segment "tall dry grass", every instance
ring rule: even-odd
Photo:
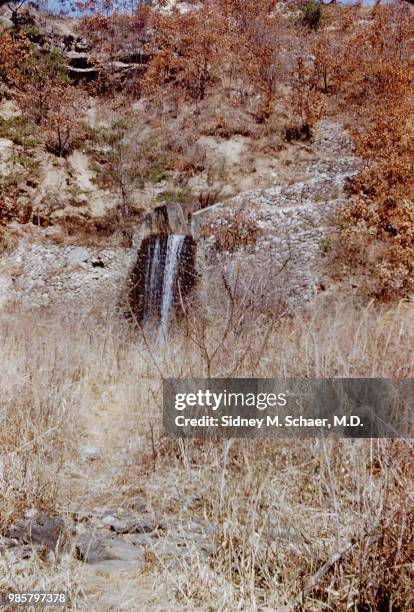
[[[168,564],[156,556],[149,557],[145,572],[126,576],[128,597],[150,583],[148,599],[140,602],[140,609],[154,609],[169,602],[169,609],[260,610],[412,610],[414,503],[412,447],[410,441],[318,440],[201,442],[165,439],[161,430],[162,378],[211,376],[304,377],[413,377],[414,307],[407,302],[393,308],[370,305],[363,309],[340,301],[319,305],[309,314],[252,319],[235,308],[231,317],[214,323],[191,314],[177,326],[166,343],[144,338],[126,322],[109,317],[96,319],[68,312],[36,314],[20,311],[3,315],[0,328],[2,359],[0,386],[2,407],[0,428],[1,482],[0,512],[2,528],[33,507],[63,514],[83,504],[90,509],[103,496],[108,503],[127,504],[139,494],[150,508],[167,517],[172,533],[186,530],[195,521],[211,529],[212,557],[194,553],[183,563]],[[73,592],[73,605],[86,609],[110,609],[104,602],[112,581],[98,581],[72,558],[52,563],[36,558],[23,562],[0,563],[1,588],[33,588],[62,583]],[[79,445],[85,442],[100,445],[102,456],[94,472],[86,471],[79,455]]]

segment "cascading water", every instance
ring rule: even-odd
[[[185,239],[185,235],[169,235],[167,241],[166,255],[163,273],[163,280],[160,309],[160,328],[162,333],[164,334],[168,333],[169,321],[173,302],[176,276],[177,276],[178,264],[181,251]]]
[[[174,307],[179,304],[181,299],[185,299],[194,282],[194,266],[195,244],[190,236],[182,234],[161,234],[148,235],[142,242],[136,263],[131,278],[131,287],[129,295],[130,308],[139,323],[148,329],[157,327],[161,338],[167,336]]]

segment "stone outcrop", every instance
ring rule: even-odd
[[[181,205],[178,203],[171,203],[159,206],[145,216],[143,220],[144,230],[148,233],[185,234],[189,233],[189,224],[185,219]]]
[[[71,78],[75,80],[83,79],[87,79],[89,80],[97,78],[99,74],[99,68],[91,62],[86,51],[78,51],[74,48],[73,48],[65,53],[68,62],[67,67],[68,73]],[[72,47],[76,47],[75,43]]]
[[[99,77],[105,77],[110,74],[112,78],[123,80],[142,73],[151,58],[151,54],[144,50],[144,42],[137,38],[132,48],[121,52],[111,58],[103,54],[92,54],[87,40],[78,34],[74,26],[74,21],[69,18],[52,19],[30,6],[24,14],[34,28],[29,34],[29,40],[43,52],[54,50],[60,51],[66,59],[66,65],[69,76],[75,81],[95,80]],[[15,27],[8,15],[1,15],[0,20],[0,30]]]

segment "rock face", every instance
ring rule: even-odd
[[[99,70],[95,67],[80,68],[71,66],[68,66],[68,73],[71,78],[75,81],[84,80],[93,80],[97,78],[99,74]]]
[[[255,299],[261,308],[273,310],[277,304],[283,309],[293,309],[307,301],[318,292],[326,243],[335,224],[335,214],[346,202],[345,186],[348,180],[357,173],[360,162],[352,154],[349,142],[339,126],[322,121],[319,130],[319,140],[315,143],[323,158],[307,165],[306,172],[312,178],[288,186],[276,185],[267,190],[248,192],[223,203],[216,204],[193,214],[192,233],[198,241],[198,266],[202,273],[202,300],[209,303],[219,298],[213,294],[217,287],[221,287],[220,279],[224,273],[230,286],[237,289],[239,297]]]
[[[11,29],[14,27],[12,20],[5,16],[0,16],[0,29],[6,30]]]
[[[189,234],[189,225],[185,218],[181,205],[178,203],[171,203],[169,204],[159,206],[145,216],[144,221],[145,226],[148,233],[157,234],[157,233],[174,234]]]
[[[153,234],[143,240],[130,280],[131,286],[129,297],[131,309],[139,322],[146,324],[157,323],[167,331],[170,317],[175,306],[179,303],[181,299],[185,300],[194,283],[194,271],[195,243],[191,236],[179,234]]]

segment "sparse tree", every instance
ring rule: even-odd
[[[15,35],[7,31],[0,32],[0,81],[8,85],[15,85],[21,83],[21,67],[28,54],[28,43],[24,36]]]

